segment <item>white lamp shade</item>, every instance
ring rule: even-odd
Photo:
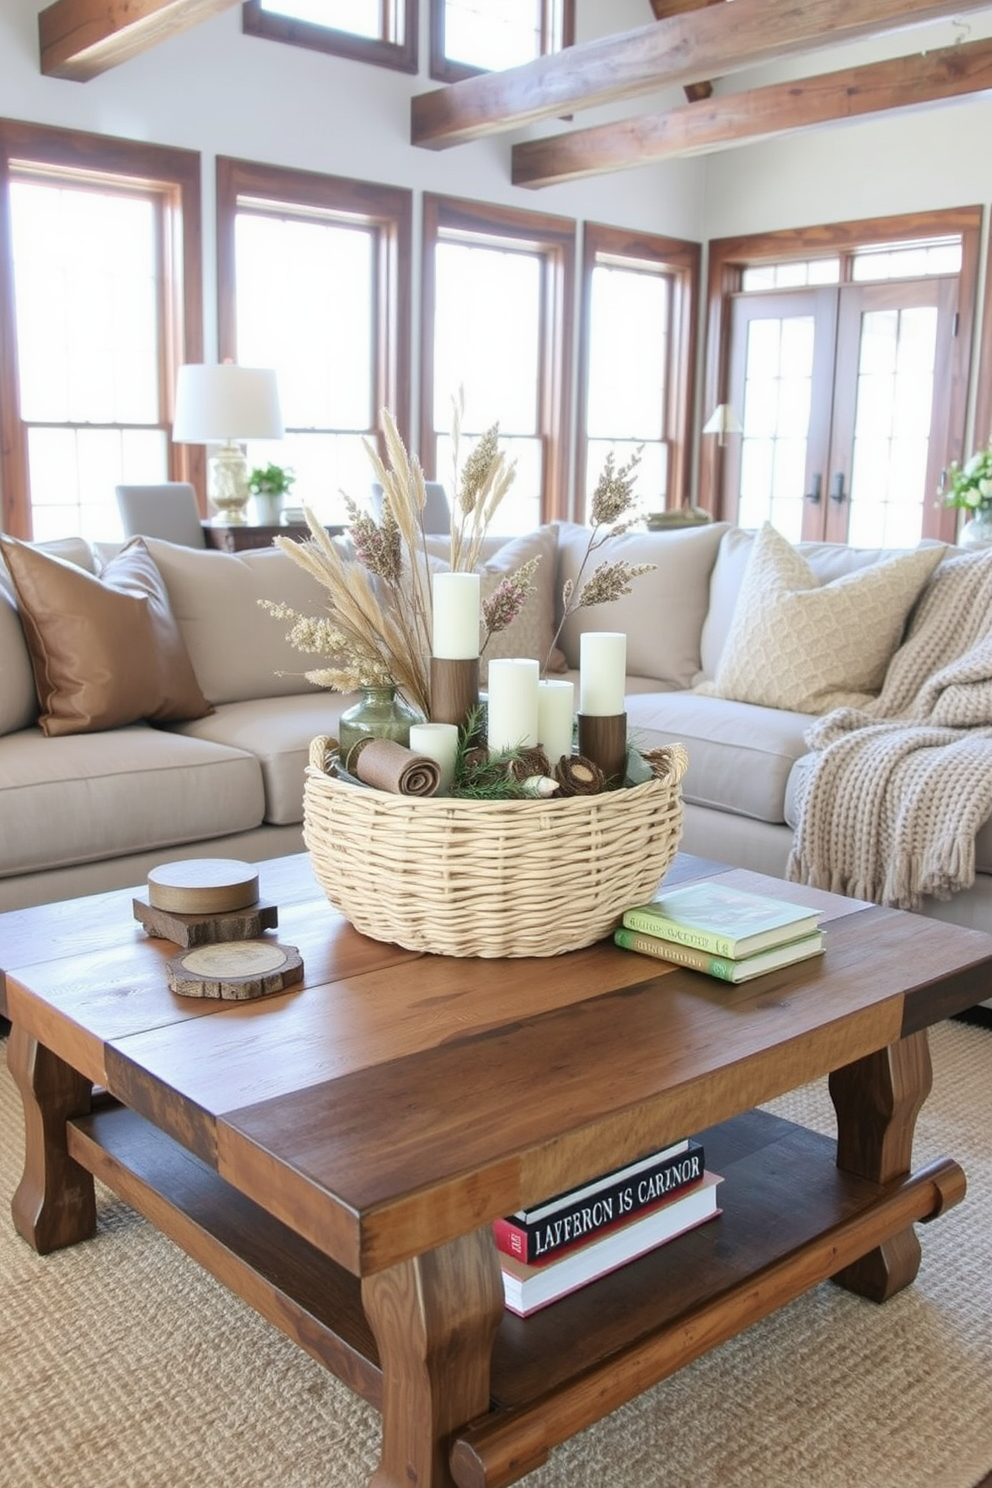
[[[284,436],[275,370],[251,368],[225,363],[221,364],[184,364],[178,370],[173,433],[173,441],[183,443],[229,442],[251,439],[280,439]]]

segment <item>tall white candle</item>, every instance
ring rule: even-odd
[[[574,685],[572,681],[547,679],[539,681],[538,698],[538,739],[553,766],[563,755],[567,757],[572,755],[574,712]]]
[[[587,716],[609,717],[622,714],[625,710],[626,634],[616,632],[586,632],[580,636],[580,697],[579,712]]]
[[[536,660],[522,659],[493,659],[488,665],[488,714],[487,737],[489,749],[495,752],[536,745],[538,741],[538,698],[539,664]]]
[[[431,722],[411,724],[409,745],[410,749],[436,762],[440,769],[439,792],[448,792],[453,781],[458,743],[458,729],[455,724]]]
[[[446,659],[470,659],[478,657],[480,648],[480,622],[481,612],[480,575],[472,573],[451,572],[434,574],[432,578],[432,615],[433,625],[432,652],[435,657]]]

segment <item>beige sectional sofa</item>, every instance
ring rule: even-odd
[[[253,859],[301,851],[302,789],[308,742],[317,733],[334,733],[340,712],[354,699],[316,690],[301,676],[308,661],[286,641],[285,629],[258,602],[279,600],[304,613],[319,613],[322,590],[287,555],[275,549],[237,554],[188,549],[149,539],[147,544],[204,701],[200,715],[46,736],[38,725],[39,706],[29,651],[8,573],[0,564],[0,909],[140,884],[153,864],[175,857],[220,855]],[[756,536],[724,523],[659,533],[632,530],[614,542],[608,555],[656,565],[615,605],[578,610],[563,627],[560,664],[576,667],[582,629],[626,630],[628,637],[628,716],[630,731],[646,747],[681,739],[689,750],[683,847],[693,853],[768,872],[784,874],[791,845],[796,780],[811,712],[708,695],[733,635],[733,614]],[[577,574],[589,533],[567,522],[507,543],[490,539],[486,554],[493,582],[528,556],[540,552],[539,585],[513,631],[500,638],[499,654],[546,655],[563,581]],[[925,912],[992,930],[992,828],[980,833],[977,883],[948,902],[926,900]],[[886,554],[831,545],[803,545],[800,551],[823,585],[879,564]],[[101,555],[80,541],[55,545],[56,556],[96,586]],[[932,564],[945,561],[945,549],[933,549]]]

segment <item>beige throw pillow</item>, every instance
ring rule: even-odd
[[[840,706],[862,706],[880,691],[888,664],[901,639],[909,611],[944,554],[941,547],[921,548],[821,584],[809,563],[773,526],[765,523],[753,545],[734,610],[733,621],[714,678],[698,687],[697,692],[793,711],[820,714]]]
[[[12,581],[32,663],[41,712],[39,723],[46,735],[54,736],[110,729],[143,720],[167,722],[199,718],[212,711],[200,689],[170,606],[166,587],[144,542],[138,537],[106,565],[100,578],[17,540],[4,538],[0,542]]]

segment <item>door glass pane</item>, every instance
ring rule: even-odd
[[[929,448],[938,309],[934,306],[920,306],[897,310],[866,311],[862,316],[850,494],[849,542],[856,546],[912,546],[920,539]]]
[[[248,459],[254,465],[272,462],[292,467],[296,476],[293,501],[308,505],[327,523],[347,519],[340,489],[364,504],[372,478],[360,437],[372,434],[375,420],[375,288],[376,236],[372,229],[298,217],[239,212],[236,222],[237,344],[241,364],[276,368],[286,438],[283,442],[249,443]]]
[[[814,323],[812,316],[753,318],[748,323],[745,363],[740,497],[737,521],[749,528],[770,519],[792,541],[801,537],[807,444],[812,390]]]

